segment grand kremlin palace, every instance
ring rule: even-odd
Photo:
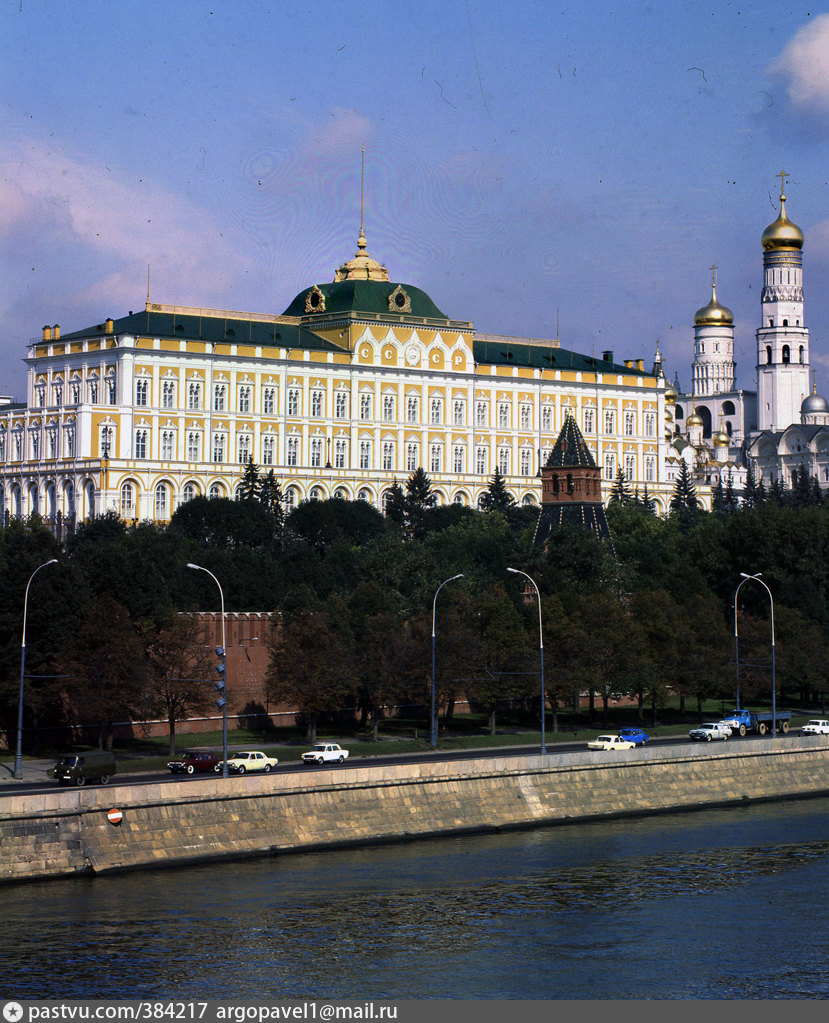
[[[333,497],[366,500],[381,509],[388,489],[421,465],[430,477],[439,502],[476,505],[497,467],[518,503],[538,506],[541,493],[539,470],[553,446],[566,416],[574,416],[601,471],[605,500],[619,469],[665,511],[673,488],[666,471],[665,382],[659,363],[646,373],[641,361],[616,362],[611,351],[595,359],[561,348],[559,341],[477,334],[472,322],[450,319],[416,286],[391,282],[386,269],[369,255],[361,228],[356,256],[338,268],[333,282],[308,286],[280,316],[147,303],[144,310],[67,333],[49,326],[29,347],[26,403],[0,405],[0,502],[6,517],[33,515],[66,525],[114,510],[125,520],[166,522],[180,504],[198,495],[234,497],[248,459],[280,481],[289,508],[304,500]]]

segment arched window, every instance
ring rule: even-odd
[[[130,518],[134,517],[135,503],[135,493],[132,483],[127,482],[122,485],[120,493],[120,514],[122,518]]]
[[[766,352],[767,364],[770,365],[772,364],[772,350],[771,346],[766,346]]]
[[[159,483],[156,488],[155,493],[155,519],[165,519],[169,517],[168,488],[165,483]]]
[[[790,363],[790,349],[788,345],[784,345],[782,349],[782,362],[785,366]]]
[[[213,483],[209,490],[209,499],[221,499],[224,495],[224,491],[222,485],[218,483]]]
[[[799,349],[799,360],[800,364],[804,364],[804,357],[805,355],[804,346],[801,345]]]
[[[196,486],[191,481],[183,487],[182,497],[183,503],[192,500],[196,497],[198,492]]]

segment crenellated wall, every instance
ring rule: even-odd
[[[462,832],[470,832],[822,794],[829,793],[829,736],[711,744],[686,744],[623,752],[554,754],[384,766],[367,763],[263,776],[194,779],[145,785],[111,785],[58,790],[41,795],[0,795],[0,882],[173,865]],[[121,811],[122,823],[113,826],[106,814],[115,807]]]

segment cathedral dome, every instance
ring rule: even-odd
[[[785,208],[785,196],[781,191],[780,200],[780,210],[778,218],[764,230],[761,241],[764,251],[771,251],[781,249],[802,249],[804,241],[803,231],[795,224],[788,219]]]
[[[711,325],[722,324],[733,325],[733,313],[729,309],[717,301],[715,288],[712,284],[712,294],[711,299],[707,304],[696,311],[694,318],[695,325]]]
[[[801,403],[801,416],[805,415],[824,414],[829,413],[829,404],[824,397],[814,392]]]
[[[714,434],[712,440],[715,447],[728,447],[730,444],[730,439],[727,433],[720,431]]]
[[[693,426],[702,426],[703,422],[702,418],[698,415],[694,413],[686,419],[686,426],[690,427]]]

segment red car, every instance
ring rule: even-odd
[[[212,772],[215,766],[222,759],[221,754],[207,751],[187,751],[179,759],[168,762],[167,767],[173,773],[186,773],[191,775],[197,773]]]

